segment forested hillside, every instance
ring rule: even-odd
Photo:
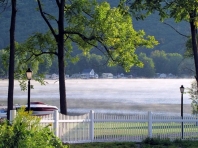
[[[170,27],[166,25],[159,21],[159,18],[157,14],[153,14],[153,15],[147,18],[146,20],[142,21],[137,21],[133,18],[133,24],[134,28],[138,30],[143,29],[148,34],[155,36],[156,38],[160,43],[159,45],[154,48],[154,49],[158,49],[163,50],[167,52],[174,52],[183,53],[184,48],[185,46],[186,38],[182,36],[177,33]],[[18,42],[22,42],[34,32],[44,32],[48,29],[42,18],[40,16],[39,12],[36,11],[37,5],[38,4],[34,1],[24,0],[19,0],[18,3],[17,9],[16,30],[16,41]],[[0,15],[1,22],[0,23],[0,48],[3,48],[8,45],[9,41],[9,37],[10,17],[10,9],[6,9],[8,10],[4,12]],[[173,26],[176,29],[182,33],[186,35],[188,35],[190,32],[189,28],[187,23],[180,23],[176,24],[173,20],[168,20],[164,22],[166,22]],[[112,6],[116,6],[118,4],[119,0],[109,0],[109,1]],[[53,10],[53,6],[50,0],[47,4],[49,9]]]
[[[179,67],[181,64],[182,59],[181,55],[183,55],[187,38],[180,35],[169,26],[166,25],[159,21],[159,18],[157,14],[153,14],[144,21],[137,21],[133,18],[133,25],[136,30],[144,30],[147,35],[153,35],[158,40],[160,44],[153,49],[138,49],[136,54],[140,54],[140,58],[146,62],[150,61],[149,68],[153,71],[147,70],[142,72],[141,73],[142,69],[136,68],[132,69],[131,74],[135,71],[136,75],[146,77],[150,77],[154,76],[154,74],[158,72],[163,73],[173,73],[177,76],[181,71],[181,67],[175,72],[169,69],[169,70],[160,71],[155,63],[155,60],[151,57],[157,55],[153,53],[156,50],[162,51],[162,49],[165,53],[164,55],[159,52],[167,61],[163,61],[167,64],[171,53],[178,53],[179,55],[174,54],[174,56],[179,57],[179,59],[176,66]],[[44,21],[41,17],[38,11],[36,11],[37,5],[36,1],[24,0],[17,0],[17,7],[16,30],[16,41],[20,43],[26,40],[32,33],[37,32],[45,32],[48,30],[47,26]],[[123,72],[123,68],[108,68],[105,66],[101,67],[102,63],[101,57],[98,57],[98,60],[94,55],[92,56],[96,58],[90,58],[89,60],[83,58],[80,60],[84,60],[84,64],[80,62],[76,64],[71,64],[67,68],[67,73],[69,74],[82,72],[82,70],[88,68],[92,68],[98,73],[107,72],[118,73]],[[0,16],[0,49],[6,48],[9,44],[9,36],[10,18],[11,8],[7,8]],[[169,24],[183,34],[189,35],[190,31],[187,23],[184,22],[176,24],[173,20],[169,20],[164,21]],[[54,11],[54,6],[52,0],[44,0],[45,4],[49,10]],[[120,0],[108,0],[112,6],[116,6]],[[57,71],[56,67],[52,67],[49,71],[49,73],[53,73]],[[146,73],[153,73],[149,76],[144,74]],[[95,59],[95,62],[90,60],[91,59]],[[151,66],[153,61],[154,67]],[[167,68],[171,66],[166,65]],[[146,53],[145,55],[140,52]],[[57,65],[54,62],[53,65]],[[174,63],[176,61],[171,61]],[[56,14],[56,12],[53,13]]]

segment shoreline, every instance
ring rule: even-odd
[[[117,102],[111,103],[111,105],[108,104],[110,103],[104,102],[96,102],[88,100],[84,100],[76,99],[77,100],[68,99],[67,101],[67,105],[68,113],[71,114],[80,114],[89,113],[91,109],[92,110],[96,112],[108,113],[123,114],[123,113],[126,114],[142,112],[146,112],[150,111],[154,113],[169,113],[180,114],[181,112],[181,105],[179,104],[128,104]],[[184,104],[183,107],[183,113],[186,114],[190,114],[192,113],[192,109],[190,104]],[[42,100],[40,101],[50,105],[54,105],[60,108],[59,101],[59,100],[51,102],[52,101]],[[0,110],[2,108],[7,108],[7,106],[5,104],[0,106]],[[25,103],[19,104],[22,105],[27,104]],[[0,103],[1,105],[1,100]]]
[[[88,107],[70,106],[68,106],[68,110],[71,109],[72,109],[72,112],[76,112],[79,113],[81,111],[85,112],[83,111],[90,112],[88,111],[92,110],[96,112],[104,112],[111,113],[130,113],[147,112],[149,111],[157,113],[175,113],[180,114],[181,112],[181,105],[177,104],[143,104],[145,105],[139,104],[129,105],[120,107],[120,105],[119,104],[108,107],[106,106],[98,106],[97,108],[91,107],[90,108]],[[190,114],[192,113],[191,109],[191,105],[189,104],[184,104],[183,107],[183,113],[186,114]]]

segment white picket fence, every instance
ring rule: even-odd
[[[53,125],[51,130],[54,130],[56,136],[60,138],[64,143],[75,143],[98,142],[123,141],[128,141],[139,142],[143,140],[148,137],[158,137],[162,139],[168,138],[172,140],[177,139],[182,139],[182,121],[183,123],[183,139],[198,139],[198,119],[194,116],[184,116],[183,119],[179,116],[168,114],[169,115],[148,112],[144,113],[136,113],[128,115],[115,115],[100,113],[94,113],[94,111],[90,111],[90,113],[78,116],[71,116],[60,114],[57,110],[53,114],[42,117],[41,124],[47,125],[49,123]]]

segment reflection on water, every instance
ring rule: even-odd
[[[144,104],[154,104],[152,103],[162,104],[166,103],[173,104],[181,104],[181,96],[179,88],[182,84],[186,88],[191,86],[192,79],[95,79],[85,80],[79,79],[73,80],[68,79],[66,82],[66,95],[68,99],[89,99],[97,101],[112,102],[117,102],[139,104],[139,103]],[[49,80],[47,86],[41,86],[38,82],[31,81],[31,84],[34,85],[34,89],[31,90],[31,100],[45,99],[49,100],[59,100],[59,84],[54,80]],[[19,83],[15,80],[14,95],[14,99],[27,99],[27,91],[24,92],[20,91]],[[0,100],[7,100],[7,88],[8,80],[0,80]],[[191,102],[188,94],[184,94],[184,104],[190,104]]]

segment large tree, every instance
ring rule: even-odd
[[[190,29],[191,33],[191,41],[193,54],[195,67],[195,78],[197,82],[197,87],[198,85],[198,49],[196,36],[197,32],[198,22],[198,1],[194,0],[156,0],[128,0],[127,3],[130,4],[130,9],[134,17],[138,19],[143,19],[149,15],[153,13],[158,12],[161,21],[163,21],[168,18],[172,18],[177,22],[185,21],[189,22]]]
[[[127,11],[127,7],[125,7],[123,2],[116,8],[111,8],[109,4],[105,2],[99,4],[94,0],[75,0],[71,1],[61,0],[51,1],[56,7],[53,11],[47,12],[44,6],[48,6],[42,4],[42,0],[37,0],[40,13],[50,30],[52,35],[56,41],[57,47],[53,51],[46,49],[40,50],[39,54],[32,51],[30,52],[35,56],[48,53],[56,55],[58,57],[59,81],[60,105],[60,110],[62,114],[67,114],[67,110],[65,80],[65,59],[70,55],[72,51],[72,47],[80,49],[85,55],[89,53],[91,49],[96,50],[100,50],[108,59],[108,65],[112,66],[115,65],[122,65],[125,69],[129,71],[132,66],[143,66],[143,64],[135,53],[136,48],[140,46],[144,46],[150,48],[159,43],[151,36],[145,36],[144,30],[136,31],[133,29],[131,17]],[[41,39],[39,43],[46,42]],[[35,49],[39,47],[35,44],[34,44]],[[57,26],[56,28],[53,22],[54,20]]]
[[[14,71],[15,55],[15,30],[16,14],[16,0],[11,0],[12,10],[11,18],[10,31],[10,48],[9,65],[9,78],[8,93],[8,97],[7,108],[8,106],[7,113],[7,118],[9,121],[10,115],[10,110],[13,110],[13,102],[14,86]]]

